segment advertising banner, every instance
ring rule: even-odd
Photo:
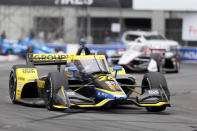
[[[16,5],[33,6],[80,6],[84,7],[88,6],[95,7],[103,7],[120,8],[131,8],[132,6],[132,0],[0,0],[0,5]]]
[[[140,10],[173,10],[171,11],[175,10],[190,11],[197,10],[197,1],[195,0],[133,0],[133,9]]]
[[[186,41],[197,41],[197,14],[188,14],[184,16],[183,21],[182,35],[182,39]]]
[[[190,47],[184,47],[186,48],[181,48],[180,50],[181,60],[184,61],[197,62],[197,48],[190,48],[192,47],[188,48]]]

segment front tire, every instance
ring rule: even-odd
[[[56,72],[51,72],[53,73],[49,73],[48,76],[46,83],[45,98],[45,104],[47,109],[50,110],[54,110],[53,105],[57,103],[55,103],[55,98],[57,93],[61,87],[62,86],[64,86],[64,88],[68,88],[68,81],[67,77],[64,73]]]
[[[17,81],[16,76],[14,71],[12,71],[10,72],[9,85],[9,95],[11,100],[13,104],[16,104],[16,91]]]
[[[145,74],[143,79],[142,82],[142,93],[146,92],[148,90],[152,89],[161,90],[159,91],[163,92],[163,96],[166,98],[164,100],[164,97],[162,101],[169,101],[170,99],[170,94],[167,84],[166,80],[163,74],[159,72],[152,72],[150,73]],[[162,106],[152,106],[146,107],[147,111],[152,112],[160,112],[165,110],[166,108],[166,106],[164,105]]]

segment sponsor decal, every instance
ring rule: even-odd
[[[32,69],[26,68],[21,71],[25,74],[29,74],[30,73],[31,74],[36,73],[35,70],[36,69]]]
[[[120,87],[116,86],[118,85],[113,81],[106,81],[105,83],[107,84],[110,89],[115,90]]]
[[[36,79],[28,79],[28,81],[32,81],[36,82],[38,80]]]
[[[57,60],[68,59],[68,56],[70,55],[33,55],[32,58],[34,60]]]
[[[18,87],[22,87],[22,82],[19,82],[18,85]]]
[[[159,94],[159,90],[149,90],[148,93],[152,95],[158,95]]]
[[[100,76],[99,78],[100,80],[99,81],[109,80],[113,80],[114,79],[110,76]]]
[[[106,98],[108,95],[107,93],[102,92],[98,92],[97,94],[98,96],[102,96]]]
[[[94,0],[54,0],[55,5],[92,5],[94,2]]]
[[[18,80],[25,81],[25,78],[21,77],[18,77]]]

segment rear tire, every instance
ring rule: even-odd
[[[166,98],[168,102],[170,99],[170,94],[167,84],[166,80],[163,74],[159,72],[152,72],[150,73],[145,74],[143,79],[142,82],[142,93],[143,93],[147,90],[154,89],[163,90],[165,93],[167,98]],[[147,111],[152,112],[160,112],[165,110],[166,108],[166,106],[149,106],[151,107],[146,107]]]
[[[61,87],[62,86],[64,86],[64,88],[68,89],[68,81],[67,77],[64,73],[58,72],[52,72],[51,74],[51,71],[48,75],[48,78],[46,82],[45,93],[45,104],[47,109],[50,110],[54,110],[53,105],[56,104],[54,101],[56,95],[58,91]]]

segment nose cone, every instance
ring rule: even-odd
[[[130,53],[131,52],[127,52],[123,54],[118,63],[120,65],[124,65],[129,64],[132,60],[142,54],[140,52],[136,52]]]

